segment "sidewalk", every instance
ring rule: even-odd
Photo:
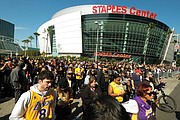
[[[15,104],[15,102],[14,98],[3,98],[3,101],[1,98],[0,109],[0,120],[8,120],[8,118]]]
[[[14,103],[14,99],[11,99],[5,102],[0,103],[0,120],[7,120],[9,115],[11,112],[15,104]],[[165,93],[168,95],[173,91],[175,87],[179,84],[180,80],[177,80],[176,77],[171,77],[163,79],[164,82],[166,82],[166,87],[164,89]],[[82,103],[81,99],[75,99],[72,106],[73,110],[72,108],[73,114],[72,112],[73,116],[75,116],[80,117],[82,114],[82,109],[81,107]]]
[[[163,81],[166,82],[166,85],[164,89],[165,93],[168,95],[173,91],[175,87],[179,84],[180,80],[176,80],[178,79],[174,76],[175,77],[164,78]]]

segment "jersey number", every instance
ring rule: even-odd
[[[39,118],[42,118],[47,117],[46,114],[46,109],[42,109],[40,110],[40,114]]]

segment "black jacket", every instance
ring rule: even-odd
[[[28,82],[25,75],[25,71],[22,69],[18,67],[15,68],[11,71],[10,76],[11,82],[15,90],[16,89],[20,89],[25,92],[26,90],[27,92],[27,86]]]
[[[85,88],[82,90],[82,95],[81,96],[84,108],[85,107],[89,105],[93,102],[102,94],[101,91],[102,90],[96,89],[94,90],[96,91],[92,91],[89,85],[83,87]]]

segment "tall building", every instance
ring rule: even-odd
[[[7,21],[0,19],[0,55],[3,55],[1,54],[5,55],[9,54],[11,57],[14,53],[15,54],[17,55],[21,50],[22,52],[22,50],[18,44],[16,42],[15,44],[14,37],[14,29],[15,25]]]
[[[0,19],[0,34],[1,38],[0,39],[5,41],[9,41],[13,42],[14,40],[14,24],[11,23],[4,20]]]
[[[59,56],[67,55],[74,56],[83,56],[94,57],[96,61],[99,57],[103,57],[125,59],[133,60],[137,62],[152,63],[159,63],[162,61],[166,61],[167,49],[167,45],[170,40],[170,36],[172,35],[171,29],[165,24],[157,19],[157,14],[151,11],[147,10],[141,10],[135,7],[120,6],[110,5],[82,5],[78,6],[71,7],[61,10],[53,15],[51,19],[40,26],[38,30],[39,35],[38,39],[40,43],[40,53],[44,52],[53,55],[55,54]],[[167,59],[170,63],[173,59]]]

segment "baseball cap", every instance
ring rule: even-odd
[[[138,69],[134,72],[142,74],[141,70],[139,69]]]

